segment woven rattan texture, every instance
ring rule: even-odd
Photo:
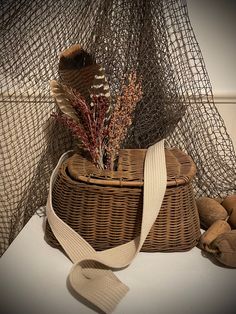
[[[101,181],[96,174],[96,180],[91,183],[91,181],[86,183],[83,176],[81,181],[79,176],[78,180],[71,178],[70,173],[77,173],[80,168],[82,172],[94,171],[89,162],[77,155],[73,156],[63,164],[54,186],[53,191],[53,203],[54,209],[58,216],[89,242],[95,249],[101,250],[113,247],[127,242],[138,236],[140,232],[143,202],[143,190],[142,185],[136,189],[136,180],[143,183],[143,176],[138,169],[142,167],[145,155],[143,151],[136,151],[135,160],[132,159],[133,150],[123,150],[121,159],[126,161],[124,163],[126,181],[122,181],[121,186],[116,186],[112,183],[117,180],[117,176],[112,180],[110,176],[107,181],[103,175]],[[184,251],[190,249],[195,246],[199,238],[200,234],[199,220],[192,187],[192,180],[195,172],[195,168],[193,163],[189,157],[178,150],[166,152],[167,162],[168,184],[163,203],[159,214],[141,250],[150,252],[159,251]],[[59,244],[53,235],[48,224],[46,225],[46,237],[49,243],[59,248]],[[87,164],[89,168],[87,171],[77,165]],[[130,164],[131,174],[129,175],[127,160],[133,160]],[[173,174],[176,178],[175,185],[173,185]],[[119,166],[123,171],[122,162],[119,162]],[[127,187],[129,181],[128,176],[132,183]],[[178,181],[184,177],[186,181]],[[174,172],[173,165],[177,166]],[[144,158],[136,158],[141,155]]]
[[[196,195],[224,196],[235,191],[236,172],[235,153],[230,139],[213,101],[211,86],[200,50],[192,29],[187,12],[186,1],[178,0],[66,0],[62,1],[52,0],[1,0],[0,5],[0,41],[1,45],[0,94],[0,138],[1,142],[0,159],[1,182],[0,187],[0,254],[4,251],[38,207],[45,205],[47,196],[49,177],[60,154],[74,145],[72,139],[52,121],[49,114],[56,109],[49,92],[49,80],[58,78],[58,56],[61,51],[73,44],[80,43],[85,49],[94,54],[98,62],[103,63],[110,86],[112,95],[120,91],[122,78],[127,71],[134,70],[142,77],[144,96],[135,113],[132,127],[124,144],[125,148],[145,148],[167,135],[170,146],[177,146],[192,156],[198,170],[194,185]]]
[[[79,154],[74,154],[68,161],[68,171],[71,178],[80,181],[113,186],[143,186],[144,162],[144,158],[146,153],[146,149],[124,149],[120,150],[117,162],[117,171],[103,170],[99,169],[85,157],[83,157]],[[187,155],[178,149],[165,149],[166,165],[168,172],[168,186],[174,186],[186,183],[192,179],[196,173],[196,168],[190,156]]]

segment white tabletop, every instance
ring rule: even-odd
[[[180,253],[140,253],[129,267],[121,271],[117,271],[116,275],[131,289],[113,313],[120,314],[230,314],[236,313],[236,278],[236,269],[222,267],[214,263],[208,258],[204,257],[199,249],[195,248],[188,252]],[[28,314],[83,314],[96,313],[90,308],[72,294],[67,287],[67,277],[72,264],[62,252],[49,246],[44,239],[44,219],[34,215],[2,257],[0,261],[0,313],[5,314],[21,313]]]

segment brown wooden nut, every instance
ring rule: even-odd
[[[220,235],[211,243],[209,247],[214,251],[215,251],[214,255],[217,259],[218,260],[225,265],[232,267],[236,267],[236,230],[232,230],[229,232],[227,232]]]
[[[208,249],[210,244],[221,234],[231,231],[230,225],[225,221],[223,220],[217,220],[210,226],[208,230],[203,233],[200,239],[199,244],[198,246],[202,249],[209,251]]]
[[[227,211],[229,215],[229,217],[228,221],[232,228],[235,229],[236,229],[236,195],[234,194],[235,195],[230,195],[225,198],[222,204]]]
[[[226,220],[228,216],[228,214],[224,207],[218,202],[215,200],[211,198],[207,197],[202,197],[196,200],[201,226],[205,229],[209,228],[216,220]]]

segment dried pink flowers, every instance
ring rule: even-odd
[[[142,90],[140,80],[139,82],[135,73],[133,72],[127,76],[127,82],[122,84],[122,94],[116,97],[116,101],[113,112],[110,109],[110,99],[104,96],[97,96],[91,95],[92,102],[89,105],[82,96],[74,90],[64,89],[71,102],[71,108],[69,108],[70,114],[73,107],[74,112],[73,115],[64,114],[67,112],[66,111],[53,115],[57,120],[70,129],[74,136],[79,138],[83,149],[89,153],[94,164],[101,169],[113,169],[114,163],[119,151],[121,143],[122,143],[132,122],[132,114],[138,101],[142,98]],[[73,119],[75,113],[77,119]],[[58,98],[54,95],[56,99]]]

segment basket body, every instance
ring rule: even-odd
[[[145,150],[122,150],[118,164],[118,172],[99,171],[79,155],[75,155],[70,158],[62,165],[53,188],[53,207],[59,217],[77,232],[97,250],[103,250],[123,244],[134,239],[140,233],[143,203],[143,170]],[[187,251],[196,245],[200,236],[200,225],[191,182],[195,172],[195,167],[190,157],[177,150],[166,151],[168,183],[163,202],[158,216],[143,245],[142,250],[147,252],[164,251]],[[47,222],[46,227],[46,239],[53,246],[60,247]]]

